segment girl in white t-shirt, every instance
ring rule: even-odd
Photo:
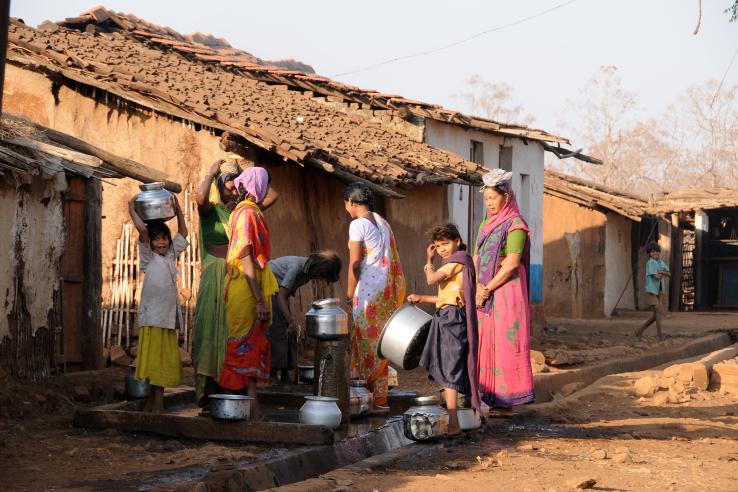
[[[151,385],[151,391],[144,408],[146,412],[161,413],[164,409],[163,391],[165,387],[177,387],[182,381],[182,368],[179,354],[178,335],[177,328],[184,326],[178,297],[176,259],[189,243],[185,239],[188,232],[181,208],[175,196],[175,205],[179,232],[172,238],[169,228],[161,221],[152,221],[146,224],[134,209],[133,200],[129,201],[129,214],[139,234],[139,272],[145,273],[139,307],[138,322],[139,327],[138,344],[138,354],[136,364],[136,378],[140,380],[148,379]]]

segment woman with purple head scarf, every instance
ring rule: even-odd
[[[224,288],[225,312],[228,329],[224,364],[217,384],[228,391],[239,392],[246,390],[254,400],[251,411],[252,418],[260,419],[260,412],[256,395],[256,382],[268,382],[270,371],[270,348],[266,333],[272,321],[272,297],[278,290],[277,281],[268,264],[271,256],[270,233],[261,206],[269,191],[269,176],[265,168],[253,167],[245,170],[233,180],[238,194],[238,202],[230,217],[228,227],[229,235]]]
[[[477,272],[476,300],[479,323],[479,343],[478,354],[479,376],[478,382],[482,401],[507,413],[511,412],[513,406],[534,401],[533,380],[530,359],[530,320],[528,271],[529,267],[529,229],[521,214],[510,184],[512,174],[498,168],[484,175],[482,190],[488,215],[479,227],[474,256]]]

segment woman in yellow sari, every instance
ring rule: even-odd
[[[247,169],[234,180],[239,196],[239,201],[232,213],[229,222],[229,244],[226,259],[225,306],[228,331],[225,361],[218,384],[227,390],[240,392],[246,389],[249,396],[253,397],[252,420],[261,418],[256,393],[256,382],[268,382],[270,373],[270,347],[266,334],[272,319],[272,297],[278,290],[278,284],[268,264],[271,254],[269,230],[259,205],[266,197],[269,186],[269,177],[265,169],[256,167]]]

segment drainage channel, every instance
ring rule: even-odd
[[[212,472],[202,467],[194,467],[161,474],[139,485],[137,490],[150,490],[160,488],[179,491],[230,490],[257,491],[302,481],[353,463],[400,448],[411,443],[404,435],[403,430],[402,417],[390,417],[384,424],[372,430],[361,432],[366,428],[351,424],[342,430],[345,434],[351,435],[331,445],[303,448],[287,452],[276,458],[231,469]],[[358,424],[366,427],[370,424]]]

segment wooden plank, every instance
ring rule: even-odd
[[[102,218],[102,184],[97,180],[87,179],[86,184],[84,250],[83,317],[81,331],[82,341],[81,345],[82,361],[82,368],[86,370],[99,369],[103,368],[105,363],[102,357],[103,343],[101,325],[102,297],[102,285],[103,281],[102,268],[101,240]]]
[[[195,417],[116,410],[101,410],[77,408],[74,417],[74,426],[99,429],[110,428],[134,432],[146,432],[169,436],[208,440],[259,443],[310,445],[332,444],[335,440],[333,431],[323,426],[305,425],[293,423],[271,422],[228,422],[215,420],[207,417]]]

